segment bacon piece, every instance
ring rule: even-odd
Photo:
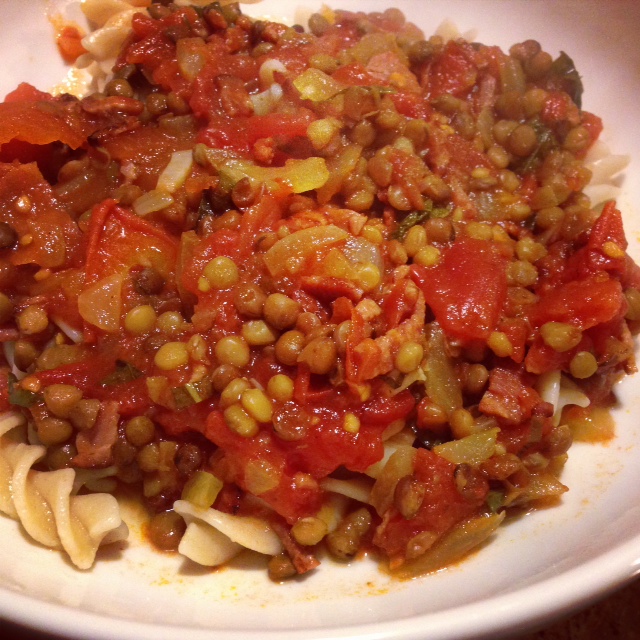
[[[320,563],[315,556],[300,545],[292,538],[289,528],[281,521],[274,520],[270,523],[273,529],[280,539],[288,555],[289,555],[298,574],[304,574],[316,568]]]
[[[73,459],[73,464],[78,467],[85,468],[102,468],[110,465],[112,461],[112,449],[117,440],[119,415],[119,404],[115,401],[106,401],[102,404],[95,423],[91,429],[78,433],[76,440],[76,445],[78,453]]]

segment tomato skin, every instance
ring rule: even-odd
[[[428,268],[417,265],[411,266],[411,278],[421,289],[437,320],[448,335],[465,340],[486,339],[495,328],[500,318],[507,295],[506,260],[490,242],[462,236],[449,247],[444,249],[439,264]]]
[[[305,137],[308,126],[316,117],[309,111],[301,107],[296,113],[290,114],[271,113],[261,116],[255,115],[250,118],[238,117],[231,119],[225,115],[215,114],[210,117],[208,125],[199,133],[198,141],[213,147],[235,150],[247,156],[256,140],[273,137],[281,143],[289,142],[297,137]]]
[[[531,322],[536,328],[549,321],[568,323],[585,330],[599,324],[607,322],[617,316],[626,306],[621,284],[617,280],[604,276],[592,275],[580,280],[573,280],[565,283],[546,293],[534,306],[530,315]]]
[[[117,272],[130,269],[138,264],[151,265],[166,278],[172,277],[177,254],[177,241],[158,226],[122,208],[114,200],[106,200],[93,210],[87,233],[87,252],[85,272],[87,282],[95,281]]]
[[[0,165],[0,220],[11,224],[20,236],[30,234],[33,239],[28,245],[16,245],[5,258],[14,265],[35,264],[45,268],[63,268],[77,264],[82,252],[80,231],[75,223],[64,209],[58,205],[52,189],[44,179],[34,162],[26,165],[8,164]],[[28,212],[24,213],[17,211],[14,205],[17,199],[26,195],[31,200],[32,206]]]
[[[287,463],[285,452],[275,436],[264,430],[257,436],[252,438],[245,438],[231,431],[227,425],[221,412],[215,409],[207,417],[203,433],[209,440],[223,449],[225,453],[225,464],[228,476],[225,480],[246,489],[247,483],[245,473],[248,466],[253,462],[261,462],[269,465],[273,472],[278,474],[278,484],[275,488],[261,493],[260,497],[272,507],[291,524],[302,517],[315,515],[321,505],[322,493],[318,486],[313,483],[301,484],[296,477],[297,470]]]
[[[341,66],[332,74],[332,78],[336,81],[351,86],[372,86],[376,84],[374,79],[362,64],[355,62]]]

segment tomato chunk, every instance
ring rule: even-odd
[[[442,258],[436,266],[428,268],[417,265],[411,267],[411,277],[422,290],[428,304],[445,332],[454,337],[467,340],[486,339],[495,328],[500,318],[507,294],[506,260],[490,242],[463,236],[442,252]]]

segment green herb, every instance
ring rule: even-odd
[[[177,411],[183,409],[208,399],[213,393],[211,381],[206,379],[196,382],[188,383],[180,387],[172,388],[172,392]]]
[[[393,238],[399,240],[403,240],[410,228],[421,223],[430,217],[432,209],[431,206],[421,211],[413,211],[407,214],[407,215],[398,225],[393,235]]]
[[[42,397],[41,395],[16,386],[18,381],[17,377],[13,373],[8,373],[8,391],[9,401],[11,405],[27,408],[42,401]]]
[[[488,507],[492,513],[496,513],[504,506],[506,498],[503,492],[494,490],[488,492],[487,496],[486,501]]]
[[[104,378],[100,383],[101,386],[113,386],[130,382],[142,376],[142,372],[140,371],[132,365],[122,360],[117,360],[115,364],[115,370]]]
[[[392,236],[394,239],[403,240],[410,228],[425,221],[430,218],[444,218],[451,214],[451,207],[434,207],[433,202],[429,199],[425,199],[424,210],[415,210],[408,213],[405,217],[398,225]]]
[[[581,108],[581,103],[583,91],[583,86],[580,74],[578,72],[572,59],[565,52],[561,52],[559,56],[553,63],[551,67],[551,74],[559,77],[562,83],[563,90],[566,91],[578,108]]]
[[[535,170],[540,161],[558,144],[557,140],[552,130],[544,125],[538,118],[530,123],[535,132],[538,142],[537,146],[529,156],[523,159],[519,165],[515,168],[515,172],[520,175],[524,175]]]

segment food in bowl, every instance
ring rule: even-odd
[[[325,10],[310,17],[309,30],[249,18],[235,5],[133,7],[111,17],[99,1],[84,4],[99,29],[77,42],[80,64],[90,64],[102,86],[82,99],[49,95],[22,84],[1,104],[0,237],[4,357],[0,506],[42,544],[64,548],[77,567],[90,568],[98,546],[126,536],[116,497],[136,494],[152,514],[146,531],[154,544],[208,566],[223,564],[247,547],[268,557],[268,573],[276,582],[314,570],[324,552],[343,561],[371,551],[399,578],[420,575],[456,561],[488,539],[508,514],[556,500],[568,489],[559,479],[574,433],[596,433],[616,379],[634,370],[632,332],[640,316],[640,271],[628,255],[620,212],[613,201],[593,204],[584,192],[590,178],[586,157],[602,130],[600,118],[581,109],[581,79],[567,53],[554,58],[531,39],[509,50],[435,36],[427,39],[394,8],[378,14]],[[111,76],[100,75],[114,42],[119,47]],[[64,51],[73,50],[73,35],[65,31]]]

